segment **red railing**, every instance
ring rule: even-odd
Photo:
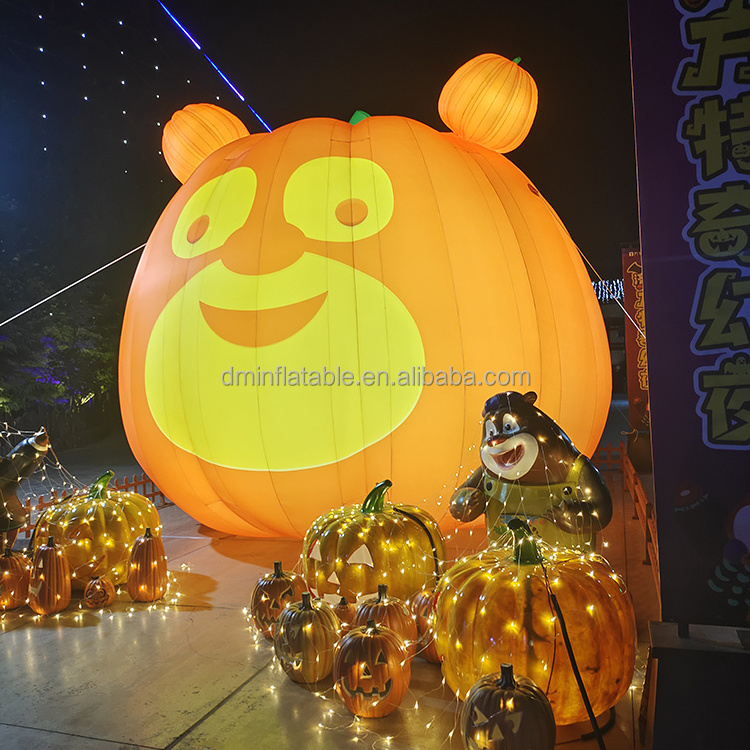
[[[134,475],[131,480],[127,477],[112,480],[110,488],[117,491],[132,491],[147,498],[158,508],[164,508],[172,504],[145,473],[140,476]],[[20,530],[19,537],[28,539],[40,514],[47,508],[66,499],[70,494],[65,490],[59,495],[54,488],[47,499],[41,495],[35,500],[31,497],[27,497],[24,504],[30,524]]]
[[[651,565],[657,592],[660,593],[658,542],[656,528],[656,520],[654,507],[647,495],[642,482],[627,453],[624,443],[615,448],[610,443],[605,446],[600,446],[592,457],[592,461],[600,471],[618,470],[622,473],[624,489],[629,493],[633,501],[634,509],[633,517],[639,520],[645,542],[645,555],[644,564]]]

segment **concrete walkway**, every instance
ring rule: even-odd
[[[0,621],[0,748],[24,750],[105,750],[113,748],[163,748],[229,750],[248,748],[286,750],[364,747],[400,750],[453,750],[461,747],[456,726],[456,699],[441,685],[440,667],[415,659],[410,691],[398,711],[383,719],[355,720],[337,699],[329,681],[319,685],[318,695],[288,680],[275,663],[270,645],[256,634],[243,612],[255,581],[279,558],[286,569],[296,566],[302,543],[292,540],[250,540],[223,535],[202,527],[174,506],[161,511],[172,582],[167,599],[154,605],[132,603],[124,590],[111,608],[101,613],[82,609],[77,600],[60,616],[39,619],[26,607],[6,613]],[[639,630],[645,634],[645,621],[655,601],[650,574],[641,564],[637,524],[629,531],[629,513],[618,491],[615,498],[618,511],[606,534],[613,565],[627,576],[638,607]],[[605,737],[609,750],[638,747],[635,737],[644,652],[642,648],[634,687],[617,707],[617,724]],[[596,747],[594,740],[569,743],[570,748]]]

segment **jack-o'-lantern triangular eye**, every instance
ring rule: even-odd
[[[349,556],[345,562],[350,565],[355,564],[359,564],[366,565],[370,567],[374,567],[374,562],[371,554],[367,546],[363,544],[356,548]]]
[[[475,706],[474,705],[472,714],[472,718],[475,724],[482,724],[487,722],[487,718],[480,709]]]
[[[309,553],[309,558],[318,561],[322,561],[320,540],[316,540],[316,541]]]
[[[387,659],[384,653],[385,652],[380,651],[378,656],[376,660],[376,665],[383,665],[387,664]]]

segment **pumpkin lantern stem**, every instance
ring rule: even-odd
[[[311,596],[310,592],[303,592],[301,595],[301,607],[299,607],[303,610],[312,610],[313,608],[311,602]]]
[[[87,496],[89,500],[101,500],[105,498],[109,483],[114,476],[114,472],[112,470],[108,470],[90,485]]]
[[[495,684],[497,687],[505,689],[516,689],[517,685],[514,676],[512,664],[504,663],[501,666],[501,673]]]
[[[508,527],[514,537],[515,541],[514,554],[513,558],[516,563],[523,565],[530,565],[543,564],[545,560],[535,540],[527,523],[519,518],[511,518],[508,523]]]
[[[387,479],[377,484],[367,495],[363,503],[362,512],[367,513],[383,512],[384,504],[384,499],[386,491],[392,486],[392,482]]]
[[[388,588],[387,584],[378,584],[378,594],[377,603],[381,603],[385,599],[387,599],[387,590]]]
[[[282,563],[281,561],[274,561],[274,570],[272,574],[274,578],[280,578],[283,576]]]

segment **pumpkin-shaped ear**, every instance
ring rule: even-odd
[[[501,153],[506,153],[516,148],[524,140],[530,129],[536,113],[538,101],[538,93],[534,78],[519,65],[520,57],[513,61],[496,54],[489,53],[480,55],[468,61],[453,74],[443,88],[438,103],[439,114],[444,123],[457,135],[477,144]]]
[[[207,103],[190,104],[175,113],[165,126],[162,138],[162,149],[166,162],[173,173],[183,184],[204,159],[219,148],[250,134],[244,124],[233,114],[215,105]]]

